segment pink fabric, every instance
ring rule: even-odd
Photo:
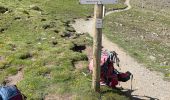
[[[103,52],[101,56],[101,60],[100,65],[102,66],[107,59],[108,58],[108,54],[105,52]],[[93,69],[93,58],[90,62],[89,67],[89,69],[92,73]]]

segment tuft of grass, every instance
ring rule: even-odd
[[[168,73],[164,75],[166,76],[164,77],[170,77],[170,73]]]
[[[125,2],[125,0],[118,0],[118,3],[115,4],[111,4],[105,5],[106,9],[106,11],[109,11],[121,9],[124,9],[128,6],[124,4]]]
[[[17,74],[18,70],[18,68],[13,66],[14,67],[7,68],[6,71],[6,75],[13,75]]]

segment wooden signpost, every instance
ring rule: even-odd
[[[94,12],[94,31],[93,46],[93,68],[92,83],[92,87],[96,92],[100,92],[100,64],[101,58],[102,36],[102,31],[103,19],[102,21],[103,17],[103,4],[113,4],[117,3],[117,0],[79,0],[80,4],[93,4],[95,5]]]

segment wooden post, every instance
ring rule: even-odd
[[[95,19],[94,23],[95,21],[94,26],[94,31],[93,46],[93,68],[92,83],[92,87],[94,91],[99,92],[100,92],[100,71],[101,67],[100,69],[101,54],[102,35],[102,25],[103,21],[102,23],[103,11],[103,4],[113,4],[117,3],[117,0],[79,0],[79,3],[82,4],[95,4],[94,13],[94,19]]]
[[[96,23],[100,20],[101,22],[103,15],[103,4],[96,4],[94,10],[94,17],[95,21],[94,26],[94,31],[93,46],[93,68],[92,83],[92,88],[95,90],[93,91],[100,92],[100,67],[101,55],[101,51],[102,47],[101,49],[102,39],[102,27],[98,27]]]

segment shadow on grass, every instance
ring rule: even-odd
[[[146,96],[132,95],[133,92],[137,90],[125,89],[119,88],[115,88],[111,90],[102,91],[101,94],[102,95],[109,93],[115,93],[113,94],[118,93],[119,95],[123,95],[127,97],[131,100],[145,100],[141,98],[144,98],[148,100],[159,100],[159,99],[147,96]]]

